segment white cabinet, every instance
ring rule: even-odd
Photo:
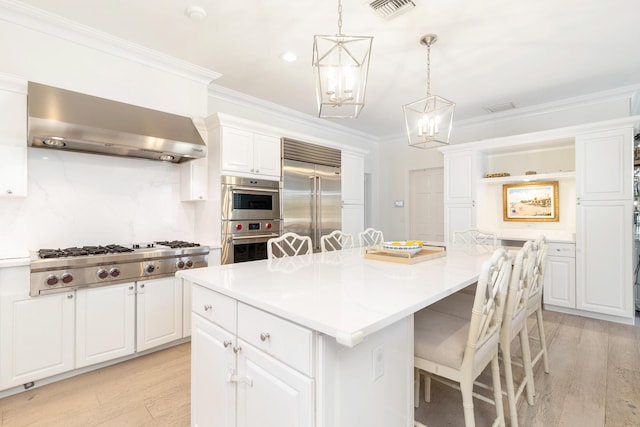
[[[251,176],[257,176],[269,179],[280,179],[281,169],[281,159],[280,138],[244,130],[221,126],[221,168],[223,174],[247,174]]]
[[[5,81],[0,76],[0,113],[2,117],[3,124],[0,128],[0,156],[3,160],[3,166],[0,170],[0,197],[27,197],[27,110],[26,81],[23,88],[21,83]]]
[[[476,227],[476,181],[478,171],[477,162],[478,155],[471,150],[458,152],[445,153],[444,160],[444,169],[445,173],[444,178],[444,222],[445,244],[448,244],[454,231]]]
[[[301,427],[314,426],[314,382],[311,376],[313,357],[313,332],[285,320],[243,304],[195,284],[192,289],[193,295],[192,374],[192,425],[244,426]]]
[[[207,199],[208,187],[208,175],[207,159],[196,159],[180,164],[181,172],[181,201],[198,201]]]
[[[356,154],[342,151],[341,156],[342,204],[364,204],[364,160],[363,156]]]
[[[211,426],[236,427],[236,385],[229,380],[229,375],[235,370],[236,362],[236,357],[231,347],[235,341],[235,336],[202,317],[194,314],[193,318],[192,347],[191,368],[192,372],[191,379],[191,424],[195,427],[207,427]],[[214,411],[212,402],[217,403]],[[269,398],[266,402],[272,402]]]
[[[623,318],[632,323],[634,318],[633,299],[633,266],[631,256],[633,249],[633,200],[632,187],[633,149],[633,129],[629,127],[580,135],[576,136],[576,278],[577,282],[576,309]]]
[[[575,243],[568,243],[548,242],[547,260],[544,275],[544,304],[569,308],[576,308],[576,291],[575,268]]]
[[[576,136],[576,192],[578,200],[616,200],[625,199],[632,200],[633,148],[633,128],[603,131]]]
[[[76,360],[75,367],[78,368],[133,354],[135,350],[135,307],[136,293],[135,282],[127,283],[94,288],[80,289],[76,291]]]
[[[32,298],[22,294],[10,295],[3,295],[0,299],[0,390],[17,386],[74,369],[74,292],[39,296]]]
[[[576,277],[578,285],[576,307],[581,310],[626,318],[632,322],[634,317],[633,298],[633,265],[631,257],[633,240],[632,217],[633,202],[629,200],[581,201],[577,205],[576,256]]]
[[[137,329],[136,347],[137,351],[143,351],[182,338],[183,333],[182,326],[182,281],[172,277],[137,282],[137,298],[136,303],[137,321],[136,325]]]
[[[242,427],[262,426],[267,427],[310,427],[314,425],[313,396],[313,380],[297,372],[286,365],[258,350],[242,340],[238,340],[238,373],[240,377],[238,384],[237,418],[237,426]]]

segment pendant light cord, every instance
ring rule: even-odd
[[[427,46],[427,97],[431,97],[430,88],[430,48],[431,44],[430,42]]]
[[[342,29],[341,31],[342,25],[342,5],[341,0],[338,0],[338,35],[342,35]]]

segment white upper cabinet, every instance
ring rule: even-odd
[[[342,197],[342,204],[364,204],[364,160],[363,156],[356,154],[342,151],[341,156]]]
[[[633,139],[633,128],[628,128],[610,130],[578,135],[576,139],[576,193],[578,200],[616,200],[632,198]]]
[[[245,174],[270,179],[280,179],[280,158],[281,154],[279,137],[271,136],[244,130],[222,126],[221,131],[221,168],[223,174]]]
[[[0,156],[3,160],[3,166],[0,170],[0,197],[27,197],[27,108],[26,81],[23,89],[21,83],[6,81],[0,75],[0,113],[2,117],[2,125],[0,129]]]
[[[197,159],[186,162],[180,165],[181,169],[181,201],[199,201],[207,199],[208,187],[208,175],[207,158],[202,159]]]

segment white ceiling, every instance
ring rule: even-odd
[[[381,137],[400,135],[403,131],[402,105],[424,97],[426,93],[426,48],[418,42],[423,34],[436,33],[439,39],[431,51],[431,92],[456,102],[455,121],[487,115],[483,107],[511,102],[521,108],[626,86],[640,85],[640,52],[638,45],[640,31],[636,27],[640,14],[640,0],[585,1],[581,0],[414,0],[416,7],[388,21],[378,17],[364,0],[343,0],[343,34],[374,36],[365,108],[357,119],[332,119],[339,124]],[[314,34],[337,34],[337,0],[121,0],[99,1],[75,0],[20,0],[25,3],[107,33],[190,62],[223,75],[213,83],[314,116],[317,112],[311,57]],[[196,4],[208,11],[205,19],[197,22],[188,18],[184,9]],[[298,56],[298,62],[286,63],[278,57],[285,51],[294,51]]]

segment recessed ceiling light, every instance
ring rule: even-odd
[[[191,19],[195,21],[202,21],[207,15],[207,13],[205,9],[199,6],[194,5],[187,7],[185,10],[185,14]]]
[[[294,53],[290,51],[289,51],[280,55],[282,60],[283,60],[286,62],[293,62],[297,60],[297,55]]]

